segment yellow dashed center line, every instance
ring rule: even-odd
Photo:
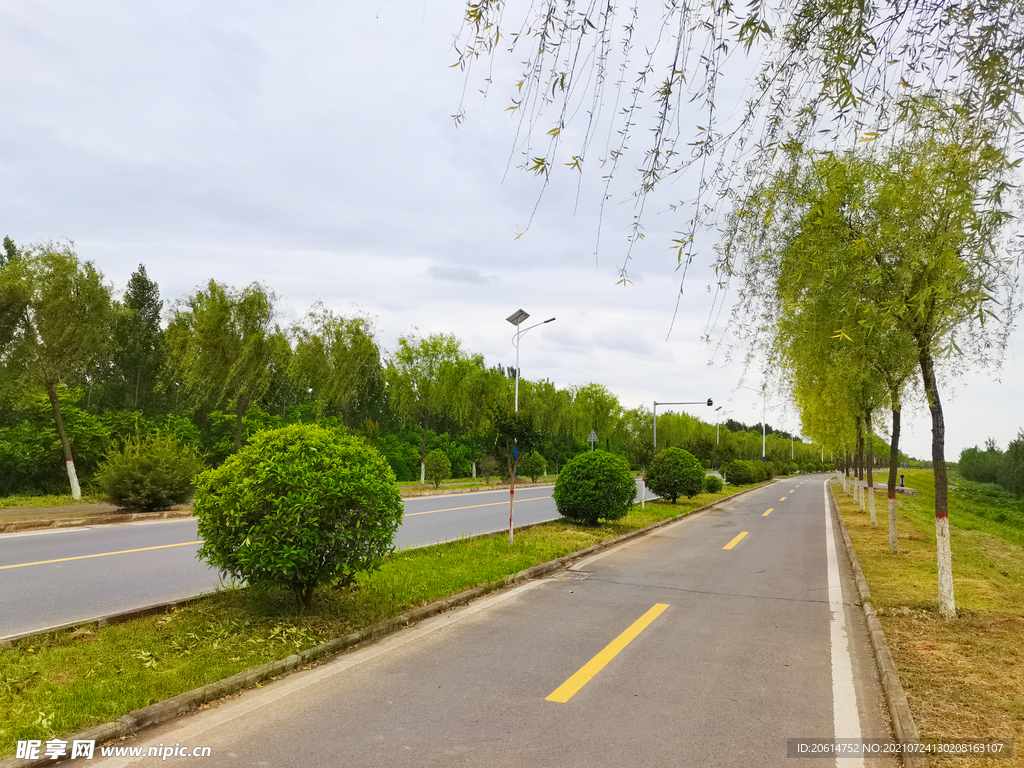
[[[723,550],[730,550],[740,542],[749,532],[742,532],[737,536],[725,546],[724,545]]]
[[[761,516],[768,516],[774,509],[775,508],[770,508]]]
[[[670,606],[661,603],[655,605],[594,657],[546,698],[546,700],[561,703],[565,703],[593,678],[620,652],[648,626]]]
[[[197,541],[155,546],[143,548],[71,557],[33,562],[0,566],[0,570],[64,562],[101,557],[155,550],[189,545],[202,544],[202,539]]]
[[[510,503],[506,500],[503,501],[452,508],[425,511],[405,514],[404,517],[408,517],[443,512],[464,510],[468,509],[492,506],[506,506]],[[515,502],[519,504],[531,501],[550,499],[552,497],[537,497],[539,498],[521,499]]]
[[[785,501],[787,497],[785,496],[783,497],[781,497],[779,501]]]

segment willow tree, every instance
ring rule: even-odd
[[[62,448],[73,499],[81,497],[71,446],[65,430],[57,388],[70,377],[84,370],[106,343],[111,300],[109,288],[103,284],[101,275],[91,262],[80,262],[72,247],[51,244],[22,251],[10,248],[5,251],[5,260],[0,272],[0,359],[8,369],[19,372],[45,389],[52,408],[56,429]]]
[[[642,4],[634,0],[579,3],[574,0],[466,0],[463,25],[455,41],[456,62],[490,99],[498,98],[518,121],[513,142],[522,169],[541,178],[541,195],[554,174],[599,173],[605,185],[599,210],[613,201],[635,199],[635,218],[626,231],[620,265],[624,280],[634,245],[641,237],[647,196],[667,179],[674,182],[687,173],[694,175],[694,187],[675,208],[683,213],[675,246],[682,273],[694,257],[702,227],[715,226],[721,200],[737,199],[774,173],[779,150],[795,144],[811,145],[818,139],[839,143],[898,128],[898,99],[942,88],[957,88],[971,119],[998,123],[1003,139],[1021,138],[1021,124],[1016,115],[1024,85],[1024,10],[1019,0],[897,0],[891,3],[867,3],[856,0],[781,0],[741,4],[716,2]],[[760,65],[737,66],[735,50],[759,53]],[[474,105],[464,98],[452,118],[460,125],[471,117]],[[748,95],[738,109],[728,98],[743,87]],[[515,74],[501,78],[502,65],[512,66]],[[483,72],[478,79],[474,68],[482,60]],[[475,87],[463,89],[472,98]]]
[[[241,450],[243,436],[243,418],[248,411],[266,392],[272,382],[272,368],[266,364],[282,333],[274,324],[276,296],[257,282],[241,290],[233,290],[211,279],[206,290],[199,290],[176,306],[166,334],[168,362],[189,395],[193,405],[211,404],[216,406],[230,399],[234,403],[236,422],[235,450]]]
[[[755,254],[746,275],[747,311],[761,311],[788,290],[787,278],[799,285],[822,279],[849,295],[863,294],[854,311],[837,318],[836,336],[850,338],[854,333],[897,334],[898,349],[912,348],[932,417],[935,508],[940,613],[947,618],[955,615],[949,536],[947,479],[944,455],[944,424],[935,365],[936,357],[969,354],[977,365],[987,365],[1002,350],[1016,311],[1012,265],[1005,260],[1003,233],[1010,216],[1005,199],[1013,165],[999,147],[997,128],[969,120],[952,104],[941,110],[917,101],[905,105],[913,127],[893,146],[825,156],[808,175],[810,183],[835,194],[819,196],[815,204],[781,193],[755,200],[757,226],[748,231],[735,224],[730,245]],[[758,246],[751,234],[778,232],[774,214],[807,224],[800,234],[828,234],[828,246],[816,252],[810,239],[798,252],[797,269],[780,267],[779,254],[793,255],[782,248]],[[858,184],[846,184],[851,175]]]
[[[382,377],[380,350],[375,340],[372,320],[363,316],[346,317],[337,315],[319,303],[309,310],[304,319],[291,330],[296,345],[289,364],[294,376],[311,386],[315,398],[321,412],[332,410],[340,413],[344,424],[351,426],[351,412],[370,384]]]
[[[460,341],[453,335],[434,334],[423,338],[412,335],[399,337],[397,350],[391,357],[385,374],[390,389],[391,401],[407,419],[422,429],[420,456],[421,471],[420,482],[425,482],[425,464],[428,430],[437,418],[446,417],[458,422],[465,422],[469,406],[466,387],[473,372],[483,366],[482,357],[468,355],[462,350]]]

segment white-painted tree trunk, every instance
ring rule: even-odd
[[[425,484],[425,462],[421,461],[420,484]]]
[[[476,480],[477,474],[477,466],[476,461],[472,461],[472,478]]]
[[[873,527],[877,527],[876,504],[875,492],[873,487],[869,486],[867,490],[870,516],[871,522]]]
[[[75,500],[81,500],[81,491],[74,464],[73,459],[66,459],[66,466],[71,488],[72,498]]]
[[[889,544],[891,554],[898,554],[898,539],[897,522],[896,501],[895,497],[888,499],[889,535]]]
[[[641,490],[641,504],[642,510],[645,510],[645,492],[646,488],[645,477],[646,476],[642,477]]]
[[[866,481],[862,480],[858,480],[858,488],[860,510],[863,514],[866,510]]]
[[[938,568],[939,608],[940,615],[947,619],[955,618],[956,614],[953,585],[950,542],[948,517],[936,517],[937,556]]]

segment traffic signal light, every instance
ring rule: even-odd
[[[709,407],[713,406],[713,401],[710,397],[707,401],[707,406]]]

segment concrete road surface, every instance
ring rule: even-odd
[[[194,596],[217,589],[221,582],[217,572],[195,558],[200,545],[196,520],[185,518],[99,526],[41,530],[0,535],[0,639]],[[507,530],[509,515],[509,494],[506,490],[412,498],[405,501],[405,517],[394,539],[397,547],[417,547],[475,534]],[[516,526],[558,518],[550,486],[521,488],[517,491],[514,522]]]
[[[835,759],[788,759],[787,738],[891,738],[881,691],[848,566],[825,495],[823,476],[779,482],[575,565],[571,570],[482,599],[339,657],[125,741],[120,748],[209,747],[212,757],[197,762],[220,766],[662,766],[834,766]],[[186,759],[113,757],[97,764],[106,766],[176,764]],[[842,759],[840,766],[897,765],[893,761]]]

